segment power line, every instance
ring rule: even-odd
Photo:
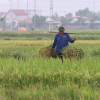
[[[90,0],[86,1],[82,0],[73,0],[75,1],[68,0],[64,1],[66,0],[59,0],[61,1],[55,0],[52,1],[55,2],[93,2],[95,0]],[[96,0],[95,2],[100,2],[100,0]],[[46,1],[41,1],[44,2],[50,2],[48,0]],[[37,2],[38,2],[38,1],[37,0]]]

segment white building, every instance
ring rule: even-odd
[[[49,23],[49,21],[52,22],[53,21],[54,23],[54,20],[52,18],[48,17],[47,17],[45,21],[47,22],[45,23]]]
[[[24,10],[20,10],[12,9],[13,10],[9,10],[6,14],[5,18],[6,22],[6,24],[11,25],[11,21],[12,22],[18,23],[18,18],[19,20],[23,20],[27,19],[27,14]]]

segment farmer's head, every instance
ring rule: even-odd
[[[66,29],[62,26],[61,25],[58,29],[60,34],[63,34],[65,30]]]

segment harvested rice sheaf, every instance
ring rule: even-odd
[[[74,47],[67,47],[65,50],[64,48],[63,55],[65,58],[75,58],[79,59],[83,58],[85,54],[84,54],[83,50],[79,49],[77,49]]]
[[[75,58],[80,59],[84,57],[84,53],[83,50],[79,49],[77,49],[74,47],[68,47],[64,49],[63,48],[62,56],[63,54],[64,58]],[[49,50],[49,49],[51,46],[52,45],[48,46],[47,46],[40,49],[39,54],[41,56],[44,58],[50,58],[48,57],[57,58],[58,57],[55,47],[53,50]]]
[[[48,47],[44,47],[40,49],[39,54],[40,55],[44,58],[52,57],[53,58],[57,58],[57,53],[55,47],[53,50],[49,50],[49,48],[52,46],[46,46]]]

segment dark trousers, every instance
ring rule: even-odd
[[[58,56],[62,61],[63,64],[63,57],[62,53],[58,53]]]

